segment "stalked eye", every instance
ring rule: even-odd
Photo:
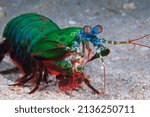
[[[97,25],[93,27],[93,31],[95,35],[96,34],[101,33],[103,29],[101,25]]]
[[[89,26],[84,26],[83,31],[87,34],[88,34],[92,32],[92,28]]]
[[[110,50],[108,48],[106,49],[102,51],[101,52],[102,57],[103,56],[107,56],[110,52]]]

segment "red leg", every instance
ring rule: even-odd
[[[48,72],[43,63],[42,62],[31,57],[30,54],[26,53],[27,56],[23,58],[18,56],[16,56],[16,50],[15,48],[10,52],[10,56],[12,60],[16,63],[21,70],[22,72],[23,70],[23,74],[26,74],[18,80],[17,79],[17,83],[13,85],[18,85],[23,86],[25,84],[30,81],[30,83],[31,83],[35,86],[34,89],[29,92],[29,94],[30,94],[36,91],[39,87],[41,82],[44,81],[45,83],[49,83],[47,81],[48,76]]]
[[[100,92],[91,85],[90,82],[87,77],[83,74],[81,75],[83,76],[81,76],[84,82],[89,88],[93,90],[93,92],[97,94],[98,95],[100,95]]]
[[[88,79],[84,78],[86,79],[83,80],[88,87],[93,90],[93,92],[97,94],[98,95],[100,95],[100,92],[93,87],[90,83]]]
[[[104,86],[103,93],[105,93],[106,85],[106,67],[104,63],[103,64],[104,74],[103,78],[104,76]]]
[[[88,45],[86,48],[88,52],[87,62],[88,61],[90,60],[91,50],[92,50]]]

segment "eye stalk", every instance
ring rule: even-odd
[[[98,34],[102,32],[103,30],[102,26],[101,25],[97,25],[93,27],[93,32],[94,34]]]
[[[85,27],[84,25],[83,31],[87,34],[91,33],[92,32],[92,28],[91,27],[86,25]]]

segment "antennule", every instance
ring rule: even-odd
[[[132,44],[145,47],[150,48],[150,46],[137,43],[135,42],[137,41],[149,36],[150,36],[150,34],[146,34],[148,35],[145,35],[141,37],[135,39],[129,40],[128,39],[128,44]]]

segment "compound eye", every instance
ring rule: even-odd
[[[83,31],[87,34],[88,34],[92,32],[92,28],[89,26],[84,26]]]
[[[98,34],[102,32],[103,30],[102,26],[101,25],[97,25],[93,27],[93,32],[96,34]]]

